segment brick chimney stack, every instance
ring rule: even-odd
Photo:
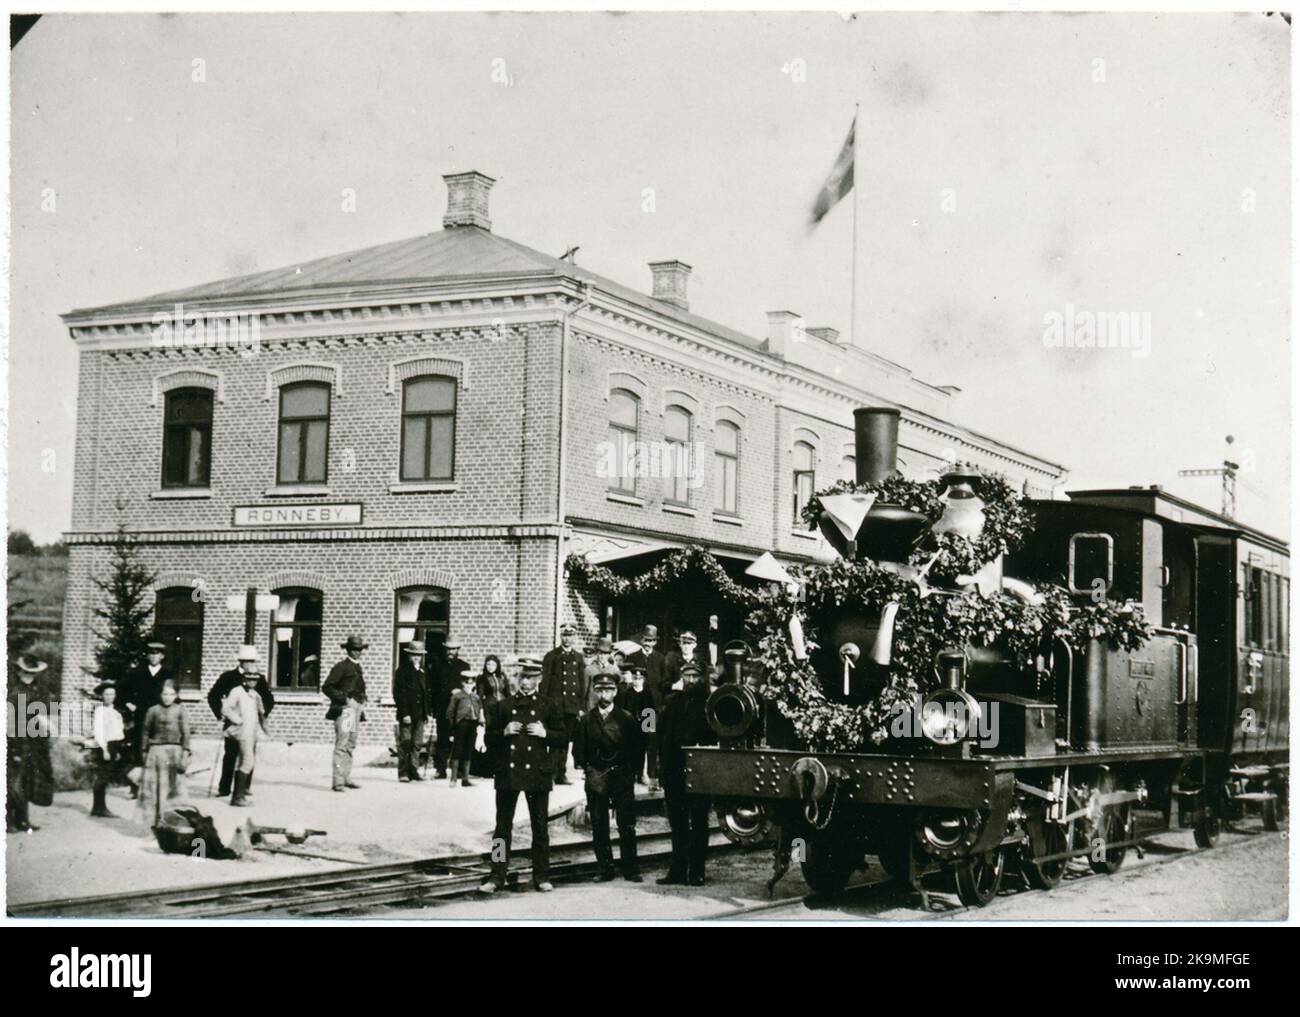
[[[444,228],[476,226],[488,231],[492,230],[489,214],[489,193],[496,180],[476,171],[443,175],[448,191],[447,207],[443,219]]]
[[[794,343],[801,341],[803,329],[801,316],[794,312],[785,310],[767,311],[768,325],[768,336],[766,342],[767,351],[777,356],[786,357],[790,347]]]
[[[689,309],[687,294],[687,285],[692,266],[676,260],[648,263],[653,275],[652,297],[669,302],[685,310]]]

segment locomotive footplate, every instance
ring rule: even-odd
[[[932,758],[855,754],[817,754],[817,759],[840,778],[837,782],[841,799],[867,805],[920,806],[934,808],[985,809],[991,806],[997,781],[993,759]],[[696,748],[687,750],[687,789],[688,793],[751,799],[800,799],[803,794],[794,765],[810,753],[790,750],[727,750]]]

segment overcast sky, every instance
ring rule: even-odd
[[[495,231],[555,255],[578,243],[580,263],[642,290],[650,288],[647,261],[677,257],[692,264],[691,309],[761,338],[770,308],[849,331],[851,201],[844,201],[812,232],[806,213],[861,103],[857,189],[860,247],[857,341],[936,383],[962,386],[957,420],[1070,467],[1070,487],[1156,483],[1217,507],[1217,481],[1177,479],[1178,468],[1218,465],[1230,432],[1252,490],[1239,491],[1239,517],[1285,536],[1289,518],[1289,27],[1263,15],[832,15],[409,15],[44,17],[12,57],[10,525],[49,542],[69,525],[78,361],[58,313],[424,233],[441,224],[444,172],[475,168],[497,178],[491,206]],[[1151,352],[1045,348],[1045,314],[1088,311],[1150,313]],[[342,212],[342,189],[356,190],[356,212]]]

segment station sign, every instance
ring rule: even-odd
[[[360,525],[363,517],[362,503],[283,503],[284,504],[236,506],[233,510],[232,526],[240,527],[320,527]]]

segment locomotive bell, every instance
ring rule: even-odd
[[[942,479],[947,489],[944,495],[945,508],[941,517],[932,528],[934,534],[951,534],[973,540],[981,534],[985,522],[984,503],[975,492],[974,487],[981,475],[973,471],[955,470],[944,475]]]

